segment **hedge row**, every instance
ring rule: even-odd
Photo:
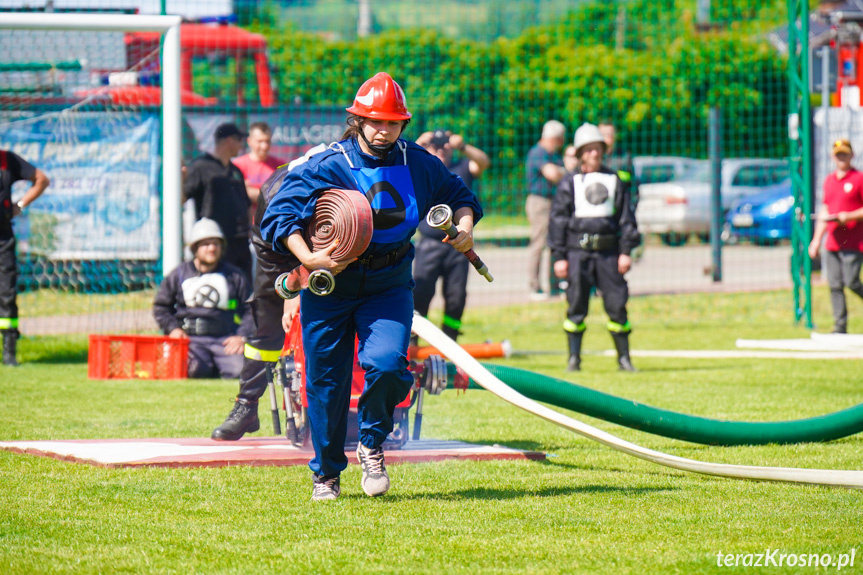
[[[724,150],[727,156],[786,156],[787,79],[785,58],[778,55],[766,40],[764,21],[744,21],[708,32],[696,31],[691,14],[672,1],[641,0],[625,4],[598,2],[583,4],[556,25],[533,28],[515,38],[485,43],[450,38],[434,30],[420,29],[389,31],[355,42],[331,42],[295,29],[257,25],[268,38],[281,100],[318,104],[349,105],[360,83],[378,71],[386,70],[404,87],[415,122],[409,127],[413,136],[428,128],[444,126],[460,132],[492,155],[493,169],[484,181],[496,191],[489,199],[493,209],[517,213],[523,197],[523,157],[538,138],[543,123],[552,117],[563,121],[571,132],[584,121],[615,120],[624,146],[634,154],[703,157],[707,154],[707,116],[711,106],[721,107],[724,124]],[[739,0],[731,5],[736,12],[747,13],[766,9],[762,4]]]

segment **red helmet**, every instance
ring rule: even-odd
[[[390,75],[384,72],[380,72],[362,84],[356,95],[353,105],[345,110],[348,112],[366,118],[382,120],[406,120],[412,117],[406,106],[404,92],[398,84],[394,81]]]

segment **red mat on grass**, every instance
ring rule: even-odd
[[[235,442],[219,442],[207,438],[155,439],[128,439],[0,442],[0,450],[50,457],[61,460],[104,467],[135,467],[146,466],[169,467],[218,467],[235,465],[275,466],[306,465],[314,452],[288,444],[286,439],[278,437],[262,438],[245,438]],[[513,449],[501,446],[487,446],[454,441],[424,439],[417,441],[409,441],[399,450],[391,449],[386,451],[386,463],[439,461],[449,459],[489,460],[494,459],[518,459],[545,460],[545,453]],[[347,453],[349,462],[355,462],[355,455],[352,451]]]

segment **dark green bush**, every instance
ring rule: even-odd
[[[487,42],[453,39],[431,29],[405,29],[385,32],[356,42],[335,42],[285,26],[276,29],[267,21],[254,28],[268,37],[281,101],[326,105],[349,105],[360,83],[378,71],[387,70],[403,87],[415,118],[406,137],[417,137],[423,130],[447,126],[490,153],[494,165],[482,184],[489,209],[517,214],[523,208],[523,157],[538,138],[543,122],[554,117],[566,123],[570,136],[582,122],[609,118],[616,122],[622,145],[634,154],[707,156],[707,117],[712,105],[722,109],[724,133],[723,146],[726,156],[784,156],[787,151],[786,135],[787,93],[786,63],[765,40],[766,23],[698,31],[693,24],[694,7],[688,2],[683,9],[673,1],[642,0],[625,3],[592,2],[581,5],[557,24],[531,28],[514,38]],[[717,3],[714,17],[727,20],[753,18],[768,8],[752,0]]]

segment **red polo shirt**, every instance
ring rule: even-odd
[[[251,158],[250,153],[242,156],[235,158],[232,161],[240,170],[243,174],[244,178],[249,185],[258,188],[266,181],[275,169],[287,162],[269,155],[264,162],[256,161]]]
[[[863,208],[863,174],[852,167],[841,179],[837,178],[835,172],[829,175],[824,181],[824,203],[830,216],[841,212],[850,212]],[[834,252],[842,250],[847,250],[863,252],[863,221],[851,221],[843,225],[836,221],[827,222],[825,249]]]

